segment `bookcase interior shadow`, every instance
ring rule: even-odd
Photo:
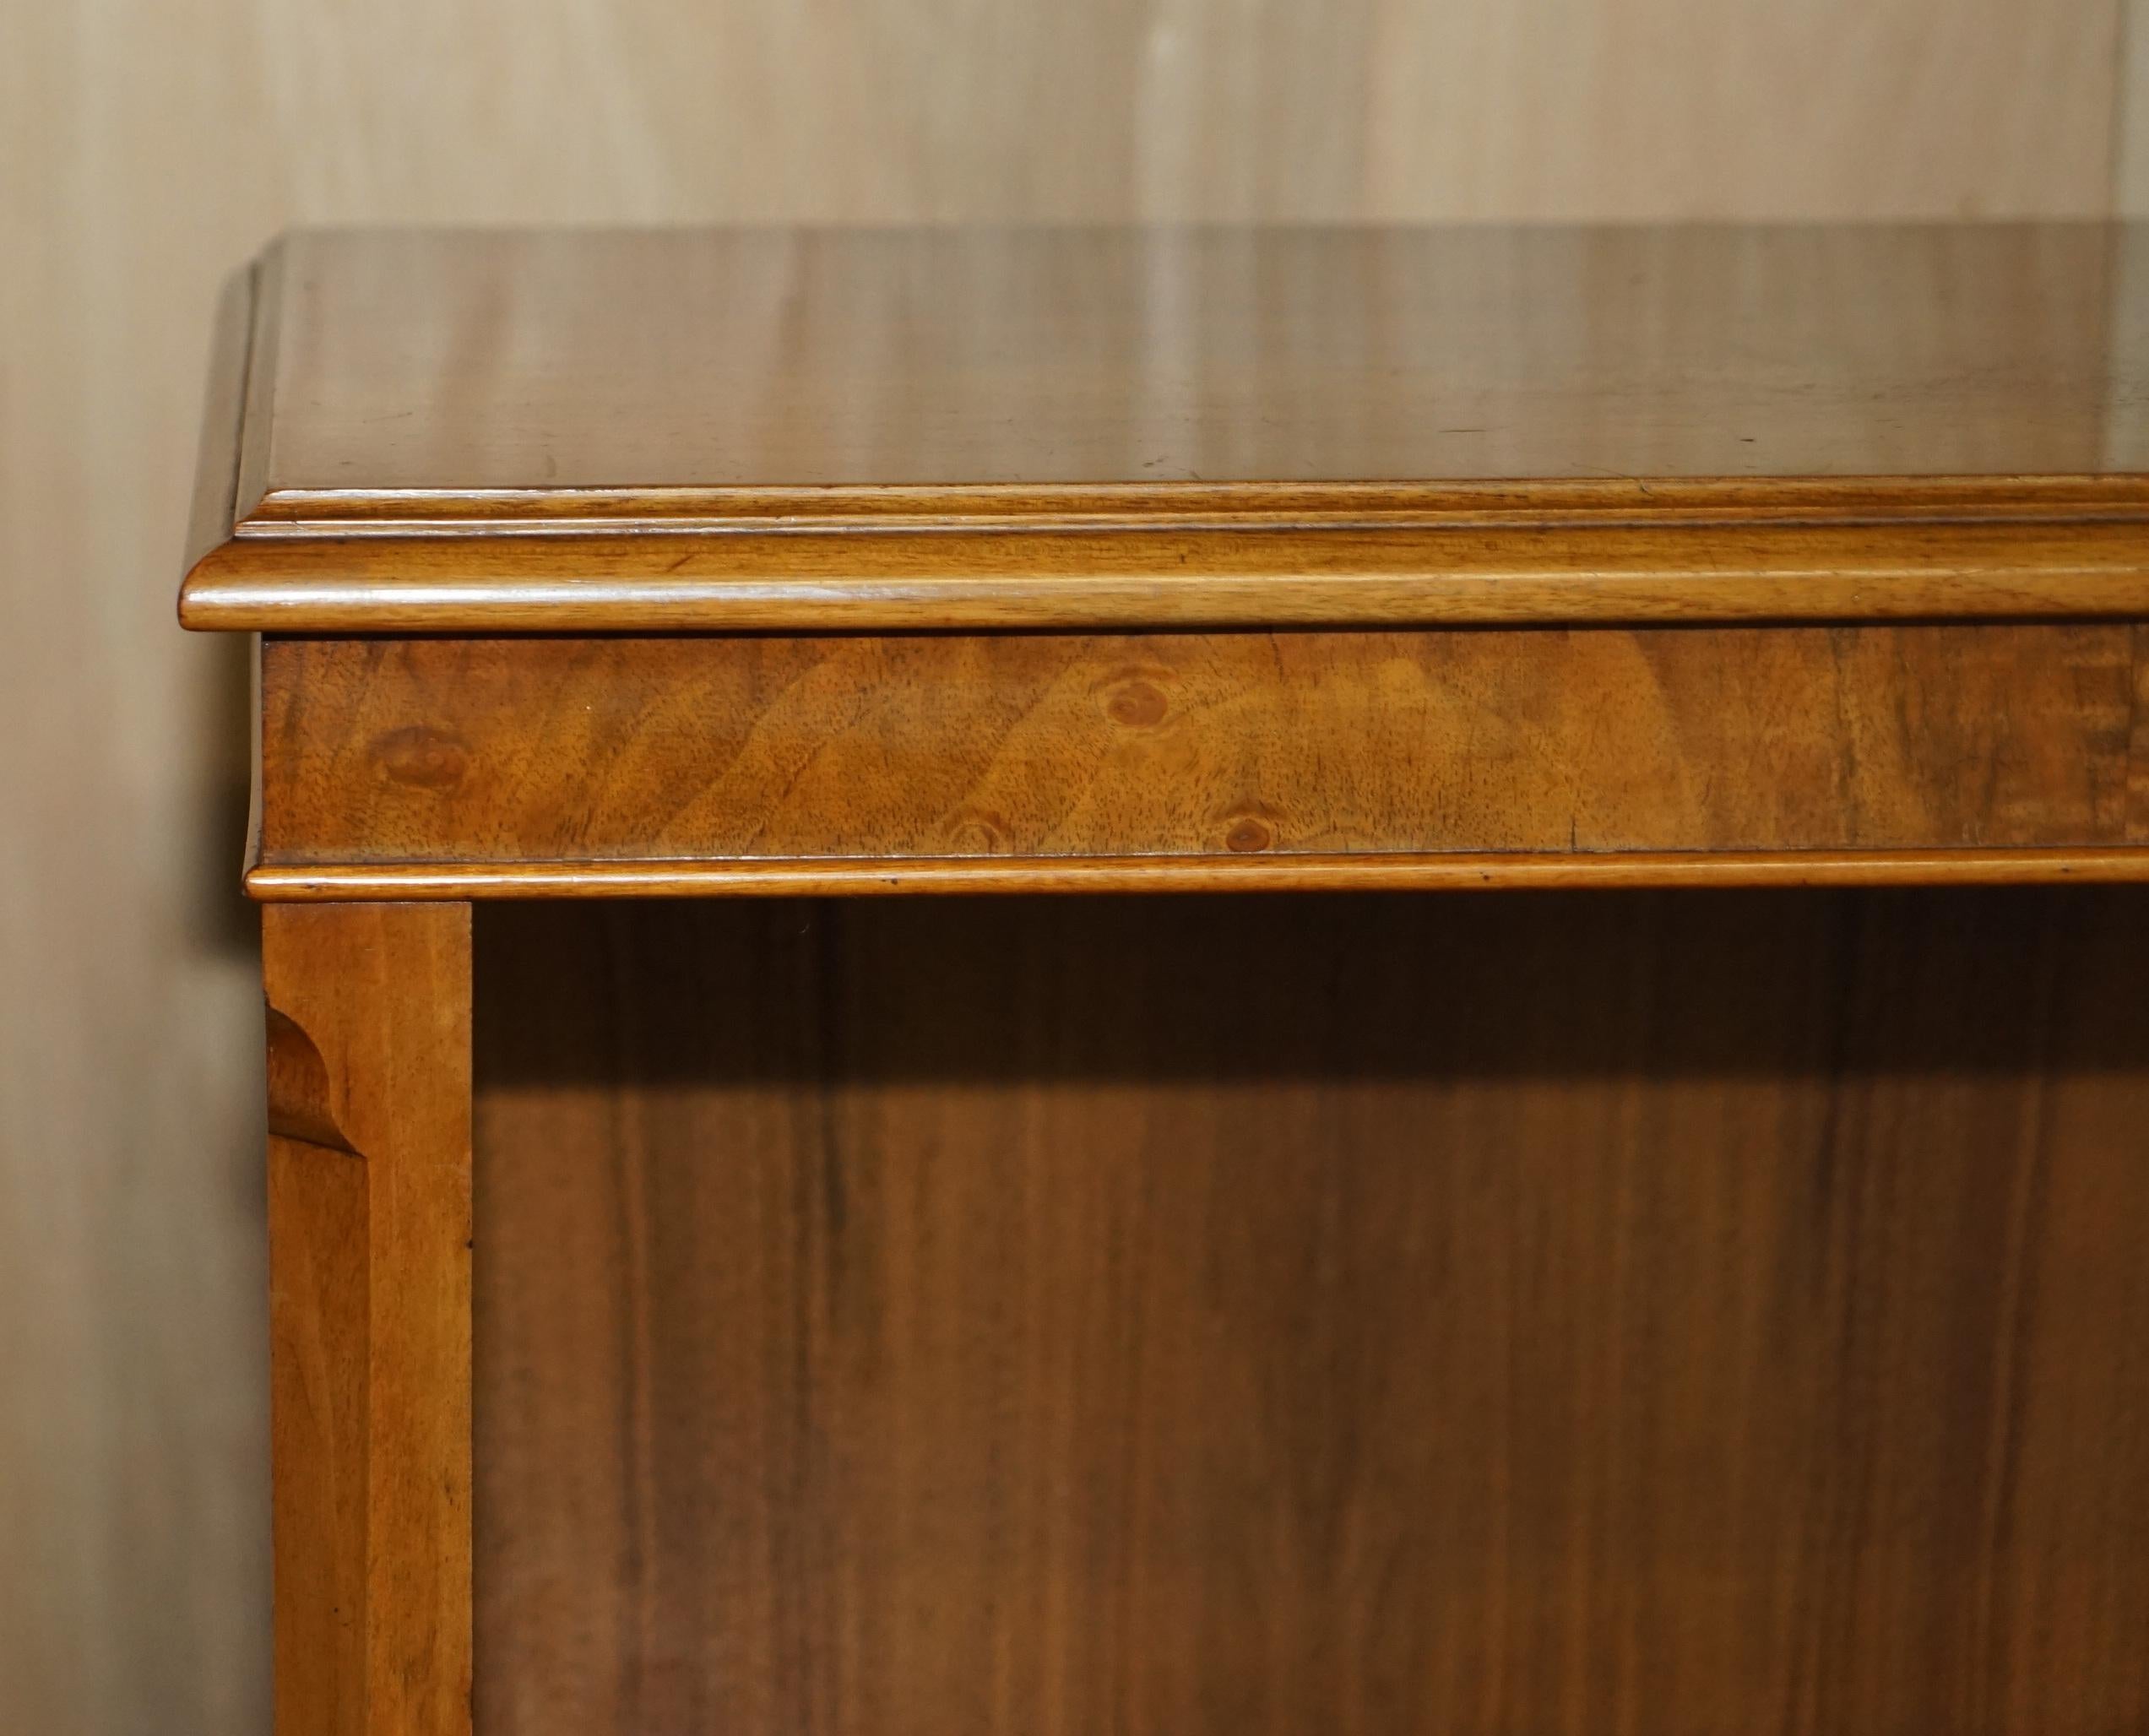
[[[477,1725],[483,1736],[676,1732],[1202,1733],[2113,1728],[2149,1689],[2149,893],[2068,889],[926,899],[482,905],[476,913],[475,1570]]]

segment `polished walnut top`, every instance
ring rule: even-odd
[[[298,234],[269,252],[228,315],[225,427],[212,431],[185,614],[196,625],[327,628],[906,626],[2043,612],[2134,610],[2147,597],[2135,520],[2149,505],[2149,231],[2065,225],[1824,228],[394,231]]]

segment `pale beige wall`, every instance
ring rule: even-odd
[[[2149,193],[2149,150],[2121,128],[2119,0],[537,0],[458,6],[437,0],[0,0],[0,1729],[228,1736],[263,1728],[266,1579],[257,1023],[247,915],[231,892],[241,818],[242,676],[235,647],[182,639],[170,612],[211,298],[219,275],[282,225],[350,220],[1689,215],[2097,214]]]
[[[2117,214],[2131,220],[2149,217],[2149,0],[2121,0],[2119,72],[2114,129],[2114,205]]]

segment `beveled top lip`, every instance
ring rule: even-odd
[[[2149,521],[2149,230],[2075,224],[1358,229],[309,231],[274,243],[225,296],[181,616],[190,626],[256,630],[513,631],[828,630],[1566,619],[1663,618],[1683,594],[1693,616],[2120,612],[2137,606],[2135,554]]]
[[[1321,529],[1735,523],[1765,519],[1832,524],[2149,516],[2149,474],[2013,475],[2010,475],[1414,479],[1380,482],[1254,480],[1226,483],[822,485],[809,486],[278,490],[254,501],[232,526],[234,537],[574,535],[815,532]]]

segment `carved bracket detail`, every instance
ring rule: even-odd
[[[328,1067],[318,1047],[299,1024],[272,1006],[266,1008],[269,1129],[273,1136],[352,1155],[361,1156],[338,1121]]]

